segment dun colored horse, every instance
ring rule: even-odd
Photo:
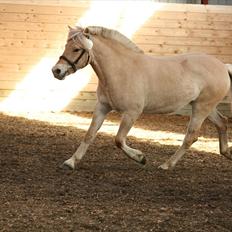
[[[164,114],[174,112],[189,104],[192,106],[192,114],[183,143],[171,158],[159,167],[163,169],[172,169],[181,158],[189,147],[197,140],[199,130],[204,120],[207,118],[216,126],[219,135],[220,153],[231,160],[232,156],[228,147],[227,130],[227,120],[222,114],[217,111],[216,107],[221,100],[227,95],[231,93],[231,83],[229,67],[214,57],[206,54],[187,54],[168,57],[155,57],[147,55],[132,42],[119,32],[101,27],[91,26],[84,29],[79,27],[74,28],[70,28],[66,45],[63,54],[52,70],[55,78],[62,80],[67,76],[90,64],[98,76],[97,101],[91,124],[82,142],[72,157],[64,162],[64,166],[74,169],[77,164],[83,157],[92,141],[93,141],[107,114],[113,110],[120,112],[122,117],[119,129],[115,139],[116,145],[130,158],[144,165],[146,160],[142,152],[132,148],[126,144],[126,136],[136,120],[143,112]]]

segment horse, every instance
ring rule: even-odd
[[[70,28],[64,51],[55,65],[52,69],[54,77],[63,81],[65,77],[90,64],[98,77],[97,97],[97,101],[90,126],[78,148],[72,156],[63,163],[63,167],[74,169],[83,157],[89,146],[93,141],[107,114],[112,111],[116,111],[120,113],[122,117],[118,131],[115,138],[116,146],[122,150],[129,158],[143,165],[146,165],[146,159],[142,152],[127,145],[126,140],[127,135],[134,123],[142,113],[148,113],[165,114],[174,112],[182,108],[188,104],[192,106],[192,112],[185,136],[182,144],[170,158],[158,167],[164,170],[173,169],[178,161],[180,160],[193,143],[197,141],[198,137],[198,133],[204,120],[207,118],[216,126],[219,136],[220,154],[224,155],[227,159],[232,159],[232,155],[228,146],[227,129],[227,118],[220,113],[216,108],[219,103],[226,95],[231,95],[232,91],[231,79],[232,75],[232,69],[230,68],[213,56],[201,53],[194,53],[171,56],[153,56],[145,54],[140,48],[129,39],[118,31],[98,26],[91,26],[84,28],[80,27]]]

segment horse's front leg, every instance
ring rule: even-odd
[[[126,137],[129,131],[133,125],[136,119],[139,117],[140,113],[136,112],[125,112],[124,114],[123,112],[122,118],[118,132],[115,139],[116,146],[123,150],[126,155],[130,158],[139,163],[144,165],[146,162],[146,160],[141,151],[134,149],[130,147],[126,144]]]
[[[89,146],[93,141],[96,136],[97,132],[100,128],[107,114],[108,113],[112,110],[111,109],[108,105],[98,102],[95,108],[93,115],[92,121],[88,130],[83,140],[78,148],[71,158],[70,158],[63,163],[63,167],[67,167],[73,169],[75,169],[76,164],[79,163],[85,154]]]

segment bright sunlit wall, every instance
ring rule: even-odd
[[[117,29],[131,37],[136,30],[141,27],[146,20],[157,10],[163,6],[150,2],[114,1],[104,1],[80,2],[76,1],[74,5],[76,8],[58,6],[54,7],[47,6],[27,5],[25,9],[25,5],[3,5],[4,8],[2,17],[5,21],[3,25],[11,27],[7,31],[7,35],[2,40],[2,46],[4,49],[2,63],[6,57],[14,57],[14,61],[9,60],[6,64],[3,64],[4,71],[7,73],[7,77],[2,76],[1,81],[5,86],[5,91],[2,91],[1,103],[0,106],[2,111],[58,111],[71,108],[75,108],[74,104],[80,105],[80,109],[91,109],[95,103],[95,97],[89,93],[95,91],[97,81],[92,70],[88,67],[71,76],[62,82],[53,78],[51,71],[52,66],[56,63],[57,59],[62,52],[66,40],[67,28],[67,24],[84,26],[91,25],[99,25]],[[86,99],[75,99],[82,90]],[[15,72],[17,77],[13,77]],[[11,70],[11,65],[14,70]],[[143,8],[142,14],[141,7]]]
[[[0,90],[0,110],[13,112],[48,111],[59,111],[63,110],[76,111],[91,111],[95,103],[95,91],[97,83],[97,79],[90,66],[69,77],[64,81],[59,81],[53,78],[51,68],[56,62],[63,50],[66,39],[68,24],[81,26],[96,25],[117,29],[137,43],[146,52],[151,54],[166,55],[187,52],[199,51],[214,54],[227,63],[232,63],[231,27],[232,15],[232,8],[194,5],[172,4],[158,4],[152,1],[33,1],[16,1],[24,3],[28,2],[37,4],[29,5],[16,4],[14,0],[11,4],[1,4],[0,12],[1,22],[0,44],[1,50],[0,59],[1,63]],[[53,6],[48,6],[55,3]]]

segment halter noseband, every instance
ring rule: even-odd
[[[66,61],[72,68],[75,73],[77,70],[76,65],[85,53],[87,51],[83,49],[80,55],[74,62],[70,61],[67,57],[63,55],[59,57],[61,58],[58,59],[62,59]],[[88,58],[85,66],[87,66],[89,63],[90,56],[88,52]]]

